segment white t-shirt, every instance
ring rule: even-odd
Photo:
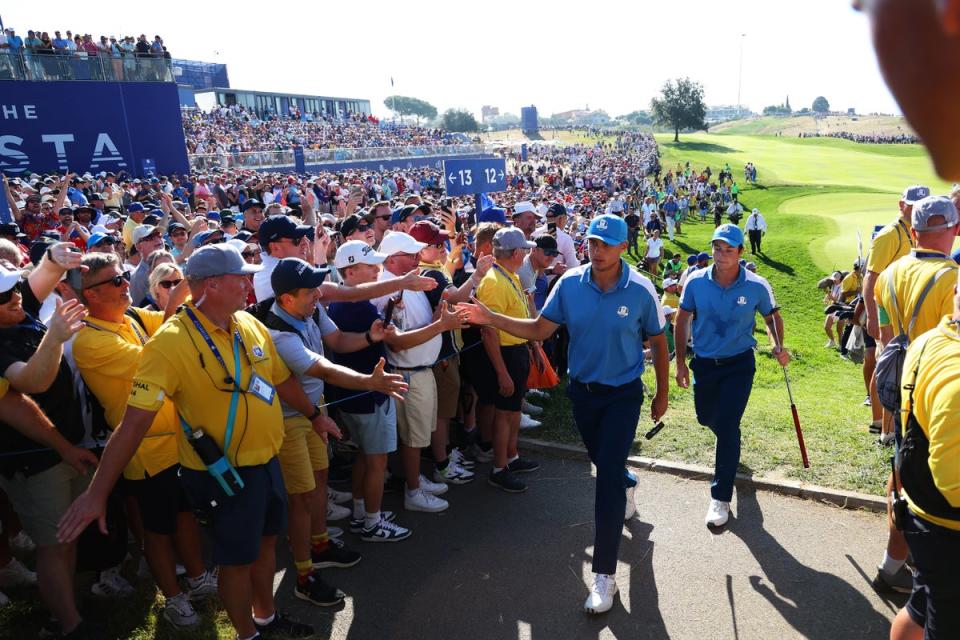
[[[410,331],[429,325],[433,319],[433,311],[429,301],[423,292],[405,290],[401,292],[401,303],[395,307],[392,317],[393,324],[402,331]],[[439,356],[442,345],[442,338],[439,334],[422,344],[396,353],[385,345],[385,349],[389,363],[398,368],[410,368],[432,366]],[[398,294],[393,294],[370,300],[382,314],[390,298]],[[384,268],[379,275],[379,281],[393,280],[398,277]]]
[[[651,237],[646,240],[647,248],[646,258],[659,258],[661,255],[661,250],[664,244],[662,239]]]

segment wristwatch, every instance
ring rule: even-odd
[[[322,411],[319,405],[314,405],[314,409],[313,413],[307,416],[308,421],[312,422],[318,417],[322,415]]]

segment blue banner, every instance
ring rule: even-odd
[[[506,180],[506,167],[504,158],[457,159],[444,160],[443,168],[446,196],[457,196],[504,191],[507,189]]]
[[[294,156],[294,160],[297,173],[302,174],[306,173],[306,168],[304,150],[302,146],[296,146],[293,150]]]
[[[125,171],[137,177],[148,167],[160,174],[187,173],[189,167],[180,115],[177,85],[173,83],[151,82],[128,82],[124,83],[67,81],[36,82],[0,80],[0,170],[10,176],[28,172],[75,172]]]

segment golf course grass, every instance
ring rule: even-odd
[[[752,396],[742,423],[744,470],[766,477],[798,479],[821,485],[882,495],[891,451],[875,445],[867,430],[871,418],[870,409],[861,405],[866,394],[860,367],[824,348],[822,295],[816,288],[817,281],[835,268],[848,270],[857,255],[857,230],[861,231],[866,252],[874,224],[884,224],[896,218],[900,191],[909,184],[928,184],[935,193],[948,193],[949,185],[935,178],[923,148],[892,145],[863,145],[837,140],[695,134],[681,136],[681,143],[673,143],[671,135],[658,136],[664,170],[689,161],[694,168],[711,167],[715,173],[728,162],[737,177],[746,161],[753,161],[759,169],[759,185],[745,187],[740,200],[748,210],[757,206],[769,224],[762,256],[744,255],[758,264],[760,274],[770,281],[784,316],[786,343],[795,359],[788,368],[812,466],[802,469],[782,370],[771,356],[767,335],[758,332],[758,365]],[[691,391],[676,388],[671,367],[670,407],[664,423],[668,426],[650,441],[642,438],[650,425],[648,417],[641,420],[634,452],[641,455],[713,466],[714,437],[696,421]],[[544,427],[524,432],[532,436],[577,444],[579,440],[562,388],[551,390],[552,401],[545,404]],[[707,224],[687,224],[666,250],[684,255],[709,249],[713,218]],[[656,385],[651,371],[644,376],[649,389]]]

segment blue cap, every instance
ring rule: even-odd
[[[597,217],[592,220],[588,228],[586,236],[587,239],[598,239],[609,245],[618,245],[626,242],[628,233],[626,222],[620,217],[610,214],[605,214]]]
[[[88,250],[93,247],[107,239],[113,240],[113,236],[108,234],[100,233],[95,233],[90,235],[86,244]]]
[[[194,247],[199,247],[203,246],[206,241],[212,236],[218,233],[222,235],[222,231],[218,230],[206,230],[195,235],[192,241]]]
[[[206,218],[206,219],[210,220],[219,221],[221,220],[221,216],[219,212],[213,211],[207,213]]]
[[[495,207],[491,207],[482,211],[477,218],[478,223],[491,222],[493,223],[506,224],[506,209]]]
[[[696,260],[699,264],[699,262],[708,261],[710,260],[710,255],[704,252],[702,252],[696,256]]]
[[[277,215],[266,218],[261,224],[258,231],[258,237],[261,247],[266,248],[269,243],[277,241],[281,239],[286,238],[298,241],[303,237],[308,236],[312,230],[311,226],[298,224],[298,221],[286,215]]]
[[[319,287],[331,269],[329,267],[315,268],[306,262],[298,258],[284,258],[278,262],[272,273],[270,280],[274,295],[278,297],[282,294],[298,289]]]
[[[720,240],[726,243],[732,247],[742,247],[744,242],[744,236],[742,230],[736,225],[728,223],[718,226],[714,231],[711,242]]]
[[[906,205],[912,205],[916,202],[931,195],[930,188],[922,185],[915,185],[906,188],[903,192],[901,200],[902,199]]]
[[[128,213],[144,211],[144,207],[140,202],[136,202],[131,204],[126,208]]]
[[[697,264],[698,260],[698,256],[694,254],[692,254],[687,257],[687,262],[688,266],[691,266]]]

